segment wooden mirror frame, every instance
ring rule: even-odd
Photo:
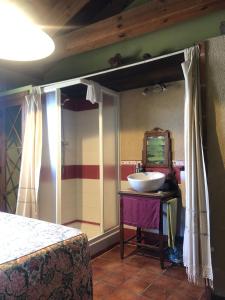
[[[154,128],[154,129],[150,131],[146,131],[144,135],[143,149],[142,154],[142,161],[145,168],[171,168],[172,164],[171,157],[171,145],[170,132],[167,130],[163,130],[159,128]],[[162,164],[158,164],[150,163],[147,159],[147,141],[148,137],[157,137],[159,136],[164,136],[165,138],[165,152],[164,161]]]

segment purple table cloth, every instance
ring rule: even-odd
[[[122,195],[121,198],[122,203],[122,207],[121,216],[123,224],[139,227],[147,229],[159,229],[160,219],[160,199],[150,198],[141,197],[135,196]]]

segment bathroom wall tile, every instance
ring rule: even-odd
[[[68,110],[63,110],[62,115],[62,130],[63,148],[62,152],[63,162],[64,165],[99,165],[99,118],[98,109],[92,109],[94,110],[81,111],[77,112]]]
[[[76,163],[76,159],[75,155],[76,151],[76,147],[77,147],[75,138],[76,136],[77,125],[76,124],[76,112],[69,110],[62,110],[62,161],[63,165],[72,165]]]
[[[39,197],[39,218],[42,220],[55,223],[56,221],[55,199],[55,192],[53,191],[51,182],[47,180],[48,181],[42,181],[40,182]]]
[[[77,219],[76,208],[76,180],[74,179],[70,179],[68,180],[62,180],[62,187],[61,185],[62,190],[61,203],[62,223],[65,223],[75,219]]]
[[[100,187],[99,180],[83,179],[76,179],[76,206],[77,218],[81,220],[91,221],[96,222],[100,222]]]
[[[96,110],[92,110],[76,112],[77,124],[76,136],[74,136],[76,143],[76,154],[75,152],[76,160],[76,164],[81,165],[99,165],[99,114],[98,109],[94,109]]]

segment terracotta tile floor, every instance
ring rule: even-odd
[[[160,270],[159,261],[156,259],[137,254],[129,255],[135,248],[131,246],[127,246],[125,250],[126,257],[123,261],[120,258],[118,245],[111,250],[92,260],[94,293],[94,300],[146,300],[150,299],[155,300],[205,300],[204,289],[200,287],[197,287],[188,283],[184,268],[176,266],[170,267],[164,270]]]

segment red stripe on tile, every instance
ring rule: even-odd
[[[71,165],[67,166],[62,167],[62,180],[71,179],[99,179],[99,166],[97,165]],[[127,180],[127,176],[135,172],[135,165],[121,165],[121,180]],[[109,179],[111,178],[115,178],[116,176],[116,170],[114,166],[106,166],[104,169],[105,178]],[[149,168],[145,171],[156,171],[161,172],[167,175],[169,173],[169,169],[167,168]],[[177,181],[179,183],[181,182],[180,177],[180,171],[183,170],[183,167],[174,167],[173,170],[174,170]],[[42,177],[46,178],[51,177],[48,170],[43,170],[42,173]]]
[[[62,178],[63,180],[70,179],[99,179],[99,166],[97,165],[70,165],[68,166],[64,166],[62,169]]]
[[[121,165],[121,180],[127,180],[127,176],[135,172],[135,165]]]

